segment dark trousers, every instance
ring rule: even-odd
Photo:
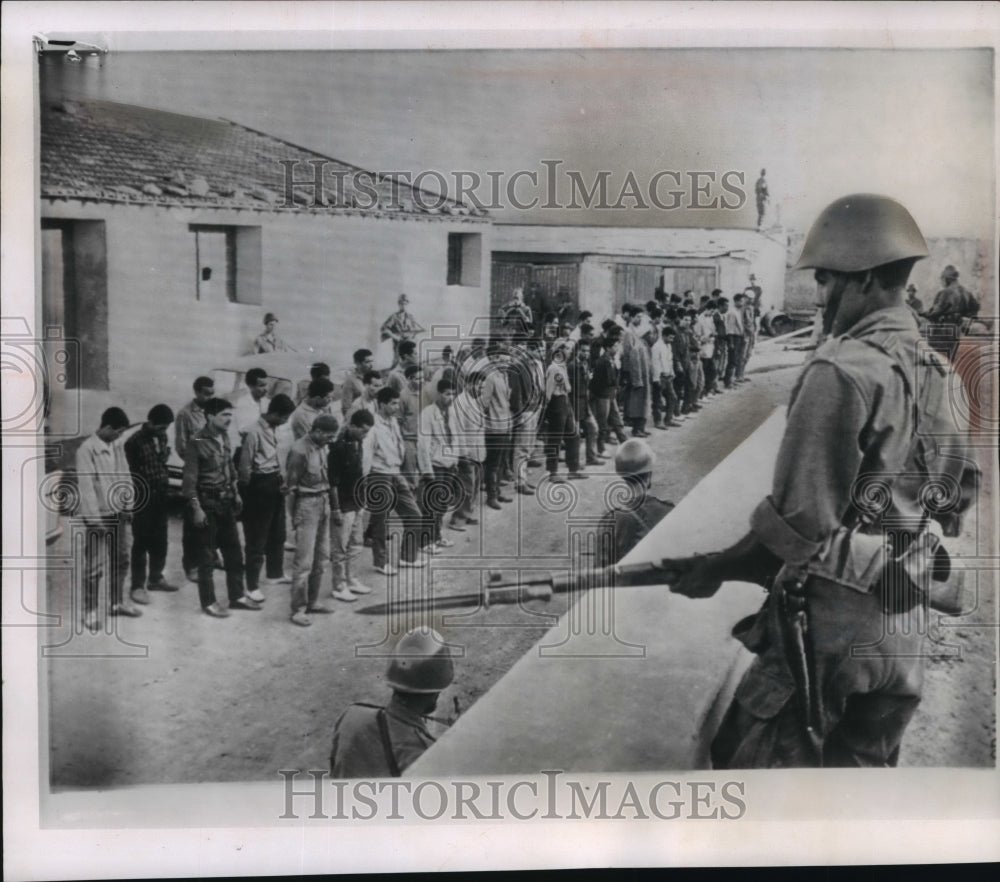
[[[704,375],[704,392],[709,392],[716,391],[717,387],[717,378],[714,357],[701,359]]]
[[[168,546],[168,516],[166,495],[157,493],[150,496],[145,505],[133,514],[132,533],[133,539],[131,553],[131,586],[134,591],[145,586],[148,565],[149,584],[153,584],[162,581]]]
[[[446,467],[434,464],[433,469],[434,473],[433,477],[425,477],[420,486],[420,504],[431,529],[431,539],[436,542],[442,538],[442,525],[444,516],[456,503],[461,504],[464,494],[458,475],[458,466]]]
[[[206,524],[200,528],[191,525],[196,543],[199,599],[203,608],[217,602],[213,578],[215,549],[219,548],[222,554],[225,570],[228,596],[230,604],[244,595],[244,566],[237,525],[234,500],[202,500],[202,507],[206,515]],[[184,517],[191,518],[190,511]]]
[[[466,457],[460,457],[457,469],[457,473],[462,489],[462,498],[454,514],[461,518],[475,517],[475,513],[482,476],[482,463]]]
[[[662,388],[660,382],[655,381],[651,383],[651,407],[654,423],[654,425],[660,425],[663,415],[663,399]]]
[[[432,530],[418,504],[408,481],[401,475],[372,473],[367,476],[365,493],[371,517],[370,526],[372,541],[373,562],[377,568],[388,564],[388,517],[393,510],[401,520],[403,528],[403,538],[400,554],[401,559],[411,561],[418,556],[421,548],[430,541]]]
[[[595,459],[598,452],[597,446],[598,434],[598,427],[595,419],[588,407],[578,422],[582,434],[585,447],[585,458],[587,463],[592,463]]]
[[[689,371],[676,376],[674,380],[674,388],[677,395],[677,413],[686,414],[690,412],[693,401],[694,385]]]
[[[625,439],[624,427],[617,400],[611,395],[606,397],[591,397],[591,407],[598,426],[598,451],[603,453],[603,444],[611,442],[613,436],[620,442]]]
[[[665,423],[670,421],[676,416],[678,403],[673,378],[663,375],[659,385],[662,397],[662,401],[663,419]]]
[[[579,471],[580,467],[579,453],[580,445],[579,430],[567,397],[563,395],[556,395],[551,398],[546,408],[544,416],[544,441],[547,470],[554,475],[558,470],[558,457],[560,445],[564,443],[566,447],[566,464],[570,471]]]
[[[744,340],[743,335],[727,335],[727,363],[724,378],[724,383],[726,387],[731,387],[734,378],[739,370],[742,363]]]
[[[246,583],[248,591],[258,588],[261,569],[266,559],[266,571],[268,579],[280,579],[283,575],[284,546],[286,535],[285,510],[285,498],[281,491],[281,475],[276,472],[272,474],[253,474],[244,492],[243,525],[246,550]]]
[[[505,452],[510,446],[510,435],[506,432],[497,432],[485,431],[486,458],[484,463],[486,490],[489,499],[496,499],[499,493],[500,470],[502,466]]]

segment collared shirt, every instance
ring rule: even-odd
[[[463,391],[456,396],[451,408],[451,419],[455,451],[458,456],[481,463],[485,458],[484,417],[480,405],[468,391]]]
[[[423,409],[420,415],[420,429],[417,442],[418,467],[422,475],[434,475],[433,466],[448,468],[457,465],[457,456],[454,446],[454,433],[451,424],[451,406],[444,408],[435,403]]]
[[[420,391],[414,391],[407,386],[400,393],[400,402],[398,418],[403,438],[410,441],[416,441],[421,410],[420,401]]]
[[[547,403],[553,397],[559,395],[568,395],[571,390],[571,385],[566,367],[564,363],[554,361],[548,366],[545,377],[545,399]]]
[[[374,398],[368,400],[362,395],[355,400],[347,410],[344,417],[342,428],[349,424],[350,420],[354,413],[362,409],[366,410],[375,415],[377,414],[377,400]]]
[[[166,463],[170,454],[165,435],[152,432],[144,425],[124,443],[124,451],[132,474],[147,485],[152,492],[162,494],[168,489],[168,475]]]
[[[203,429],[206,423],[206,417],[201,405],[193,398],[187,405],[180,409],[175,418],[175,448],[178,455],[183,459],[188,441],[195,435]]]
[[[716,329],[713,314],[707,311],[700,314],[697,318],[695,324],[700,343],[700,357],[704,359],[713,358],[715,349],[715,341]]]
[[[125,500],[130,494],[120,492],[124,484],[131,481],[131,474],[123,445],[120,440],[108,443],[99,438],[96,433],[84,441],[77,450],[75,459],[79,498],[77,514],[88,521],[95,521],[129,510]]]
[[[283,474],[284,470],[278,452],[276,430],[262,417],[249,429],[244,437],[239,459],[238,478],[239,483],[248,483],[252,474]]]
[[[732,336],[742,336],[744,332],[743,320],[741,314],[733,309],[731,309],[723,314],[723,318],[726,334]]]
[[[669,378],[674,376],[673,357],[671,345],[665,342],[661,336],[651,345],[652,374],[655,382],[659,382],[662,376]]]
[[[366,436],[363,447],[363,468],[365,474],[373,473],[395,475],[400,475],[404,454],[404,444],[398,421],[393,417],[387,418],[376,412],[373,426]]]
[[[316,418],[321,414],[334,415],[330,404],[318,409],[313,407],[306,401],[302,401],[295,410],[288,421],[295,440],[299,439],[308,434]]]
[[[342,413],[346,416],[354,401],[363,394],[364,388],[362,377],[358,375],[356,371],[352,371],[346,375],[345,379],[341,387],[341,407]]]
[[[908,306],[880,309],[862,318],[847,332],[824,343],[804,369],[792,393],[784,436],[778,454],[771,494],[758,505],[751,518],[751,529],[764,545],[788,563],[801,565],[819,553],[837,528],[851,522],[869,500],[879,504],[871,514],[873,527],[888,521],[901,529],[918,530],[934,512],[924,509],[926,486],[954,486],[956,497],[945,516],[961,514],[972,503],[979,471],[966,450],[968,427],[948,402],[950,369],[921,343],[916,322]],[[948,455],[938,453],[941,444],[947,444]]]
[[[307,435],[294,443],[288,455],[286,470],[286,482],[291,491],[317,493],[329,489],[327,465],[327,445],[319,445],[314,442],[311,436]]]
[[[490,363],[483,382],[480,394],[480,402],[484,412],[486,432],[498,433],[509,432],[511,428],[510,395],[509,385],[505,370],[498,364]]]
[[[267,412],[271,400],[269,396],[265,396],[258,400],[254,400],[252,395],[248,393],[241,396],[235,404],[231,423],[229,429],[229,439],[231,447],[235,450],[242,442],[242,437],[257,421],[261,416]]]
[[[363,508],[363,501],[361,491],[361,484],[364,472],[362,443],[344,434],[330,445],[328,457],[328,478],[332,487],[337,490],[339,508],[343,511],[356,511]]]
[[[197,498],[198,490],[222,490],[231,488],[236,479],[231,447],[228,436],[223,433],[217,433],[207,424],[204,429],[191,439],[185,452],[185,461],[182,488],[182,494],[187,501]]]

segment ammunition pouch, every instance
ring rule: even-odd
[[[900,613],[923,603],[938,611],[954,615],[962,609],[962,584],[948,584],[952,571],[950,557],[943,543],[940,527],[932,521],[928,526],[916,533],[865,533],[859,529],[839,528],[832,536],[823,551],[807,565],[807,573],[863,593],[879,592],[885,613]]]

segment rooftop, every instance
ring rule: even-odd
[[[119,203],[335,214],[478,217],[486,214],[471,206],[383,178],[357,167],[230,121],[194,117],[144,107],[97,100],[63,100],[44,103],[41,109],[41,196],[48,199],[77,199]],[[288,160],[298,163],[292,167],[295,181],[314,180],[314,162],[323,162],[323,192],[317,202],[312,186],[294,186],[292,204],[286,201],[285,171]]]

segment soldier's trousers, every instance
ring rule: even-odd
[[[816,729],[822,743],[822,765],[831,767],[892,766],[896,763],[902,736],[920,701],[923,673],[922,649],[926,615],[920,606],[896,614],[885,614],[877,591],[867,594],[812,576],[806,586],[809,627],[814,673],[812,688],[819,690],[819,716]],[[743,642],[758,655],[740,683],[711,748],[714,768],[761,768],[813,766],[821,764],[805,734],[802,711],[789,662],[779,611],[772,595]]]

